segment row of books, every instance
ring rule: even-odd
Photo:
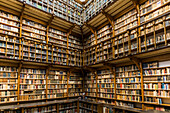
[[[146,102],[158,104],[163,104],[162,99],[160,98],[155,98],[149,97],[145,97],[144,100]]]
[[[142,101],[142,100],[141,96],[136,96],[132,95],[126,96],[128,95],[117,95],[117,99],[131,101],[138,101],[138,102]]]
[[[157,106],[145,105],[144,108],[146,110],[153,110],[164,111],[169,112],[170,110],[168,107],[165,107]]]
[[[144,89],[148,89],[149,91],[149,89],[160,90],[169,90],[170,86],[170,84],[168,83],[161,83],[157,82],[159,83],[144,83]]]
[[[165,83],[170,81],[170,76],[165,76],[159,75],[161,76],[154,77],[150,76],[152,77],[148,76],[149,77],[144,77],[144,81],[145,83],[150,82],[165,82]]]
[[[48,89],[63,89],[67,88],[67,84],[59,84],[55,85],[48,85]]]
[[[139,76],[140,78],[140,72],[139,71],[135,71],[131,72],[127,71],[127,72],[118,73],[117,72],[116,77],[123,77],[121,78],[126,77],[134,77]]]
[[[114,98],[114,94],[112,94],[100,93],[99,91],[98,96],[98,97],[107,98]]]
[[[105,93],[113,93],[114,91],[114,87],[110,87],[112,88],[103,89],[105,88],[98,88],[98,92]]]
[[[148,76],[157,75],[166,75],[170,74],[170,68],[166,67],[168,68],[156,69],[150,69],[144,70],[144,75]]]
[[[126,95],[141,95],[141,91],[139,90],[117,90],[116,92],[117,94]]]
[[[62,89],[64,90],[60,89],[62,90],[58,89],[55,89],[57,90],[48,90],[47,93],[50,94],[54,94],[63,93],[67,93],[67,89]]]
[[[125,78],[121,79],[117,79],[117,83],[140,83],[141,82],[141,78]]]
[[[159,91],[144,91],[144,95],[147,96],[160,97],[170,97],[170,91],[163,91],[157,90]]]
[[[116,101],[116,105],[119,106],[130,108],[135,108],[135,104],[133,103],[124,102],[120,101]]]

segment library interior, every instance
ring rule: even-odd
[[[170,0],[0,0],[0,113],[170,113]]]

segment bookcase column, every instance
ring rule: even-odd
[[[136,7],[137,9],[137,11],[138,15],[137,13],[138,19],[138,27],[139,25],[138,30],[138,38],[137,36],[138,39],[138,43],[137,41],[138,45],[138,52],[141,53],[141,35],[140,22],[140,7],[138,3]]]
[[[23,5],[20,15],[20,25],[19,38],[20,36],[19,43],[20,43],[19,48],[19,59],[21,59],[21,47],[22,39],[21,41],[22,33],[22,24],[24,12],[25,8],[25,4],[26,4],[24,0]]]
[[[46,94],[46,101],[47,103],[48,95],[48,78],[51,67],[52,66],[48,66],[46,70],[46,92],[45,90]]]
[[[71,72],[69,71],[67,71],[67,101],[69,98],[69,85],[68,87],[69,83],[69,79]]]
[[[46,61],[48,64],[48,47],[49,41],[49,37],[48,32],[49,34],[49,29],[53,20],[55,15],[53,14],[52,14],[50,19],[49,20],[47,24],[46,33],[46,45],[47,43],[46,48]],[[47,8],[47,10],[48,10],[48,9]]]
[[[130,56],[131,52],[131,43],[130,34],[130,30],[127,31],[128,37],[128,45],[129,53],[128,53]]]
[[[167,46],[167,34],[165,20],[166,22],[166,17],[163,17],[163,25],[164,29],[165,41],[165,46]]]
[[[144,84],[143,73],[143,69],[142,62],[138,63],[140,64],[140,68],[141,82],[141,87],[142,99],[142,103],[144,102]],[[142,104],[142,108],[143,111],[144,109],[144,104]]]
[[[98,102],[98,78],[97,71],[95,71],[94,74],[95,74],[96,82],[96,102]]]
[[[69,54],[68,48],[69,50],[69,37],[72,31],[76,25],[77,24],[73,24],[73,26],[72,27],[68,29],[67,36],[67,50],[66,51],[67,55],[65,56],[67,56],[67,60],[66,65],[70,64],[69,63],[68,56],[69,58],[68,52]]]
[[[154,47],[156,50],[156,39],[155,26],[155,21],[153,21],[153,29],[154,41]]]
[[[17,91],[18,95],[17,97],[18,103],[19,105],[20,95],[20,79],[21,67],[22,69],[23,62],[20,62],[19,65],[18,70],[18,74],[17,72],[18,76],[18,93]]]
[[[96,44],[95,49],[95,60],[96,58],[95,62],[96,64],[97,60],[97,31],[95,29],[95,32],[94,32]]]

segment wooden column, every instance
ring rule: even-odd
[[[164,15],[163,20],[163,25],[164,29],[165,41],[165,46],[167,46],[167,34],[165,20],[166,22],[166,17]]]
[[[19,59],[21,59],[21,48],[22,38],[21,40],[22,34],[22,22],[25,8],[25,4],[26,4],[24,0],[23,5],[20,15],[20,25],[19,38],[20,36],[19,43],[20,43],[19,48]]]
[[[95,36],[96,45],[95,48],[95,60],[96,58],[95,63],[97,62],[97,33],[96,29],[94,33],[96,34],[94,34]]]
[[[50,65],[49,65],[46,70],[46,91],[45,89],[46,95],[46,101],[47,103],[48,95],[48,78],[51,67]]]
[[[80,27],[81,31],[82,41],[83,51],[79,54],[84,56],[79,58],[83,59],[82,60],[82,65],[84,66],[85,55],[85,51],[83,50],[85,50],[84,45],[84,38],[83,31],[82,27]],[[80,66],[81,66],[81,65],[80,64]]]
[[[131,52],[131,43],[130,34],[130,30],[127,31],[128,35],[128,43],[129,53],[128,53],[130,56]]]
[[[138,36],[138,43],[137,41],[138,45],[138,49],[139,47],[138,51],[139,53],[143,52],[141,50],[141,30],[139,26],[138,29],[138,33],[137,38]],[[138,15],[137,13],[138,19],[138,26],[142,25],[140,23],[140,7],[138,3],[137,6],[136,9],[137,7],[137,11]]]
[[[79,113],[79,99],[77,102],[77,113]]]
[[[95,71],[94,74],[95,74],[96,82],[96,102],[98,102],[98,78],[97,71]]]
[[[18,76],[18,88],[17,86],[18,90],[17,93],[18,93],[17,100],[18,100],[18,104],[19,104],[20,96],[20,77],[21,69],[23,65],[23,62],[20,62],[18,69],[18,74],[17,72]]]
[[[154,41],[154,49],[156,49],[156,38],[155,25],[155,21],[153,21],[153,29]]]
[[[57,113],[59,113],[59,104],[57,104],[56,110],[57,108]]]
[[[72,72],[68,71],[67,72],[67,101],[69,98],[69,94],[68,96],[69,92],[69,89],[68,84],[69,86],[69,81],[70,73]]]
[[[70,64],[69,63],[68,60],[69,54],[68,56],[69,51],[68,53],[69,45],[69,37],[72,31],[76,25],[77,24],[72,24],[74,25],[70,28],[69,29],[67,33],[67,52],[66,50],[67,55],[65,56],[67,56],[67,60],[66,65]]]
[[[83,88],[82,86],[83,90],[82,88],[84,94],[85,90],[85,76],[82,68],[81,70],[83,77],[83,84],[82,82]]]
[[[48,43],[49,39],[48,38],[49,34],[48,36],[49,30],[49,29],[54,18],[54,14],[53,13],[50,19],[47,24],[46,33],[46,62],[48,62]]]

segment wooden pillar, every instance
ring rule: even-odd
[[[57,108],[57,113],[59,113],[59,104],[57,104],[56,110]]]
[[[48,78],[50,70],[51,67],[49,65],[46,70],[46,88],[45,93],[46,91],[46,101],[47,103],[48,95]]]
[[[17,87],[18,89],[17,94],[18,92],[17,96],[18,94],[17,98],[18,102],[19,105],[20,95],[20,76],[21,70],[23,63],[24,62],[20,62],[18,69],[18,74],[17,72],[18,76],[18,87]]]
[[[74,25],[70,28],[69,29],[67,33],[67,48],[66,52],[67,56],[66,54],[67,58],[66,66],[67,65],[69,64],[68,58],[69,58],[68,52],[69,54],[68,48],[69,50],[69,37],[72,31],[76,25],[77,24],[72,24]]]
[[[20,14],[20,25],[19,38],[20,36],[19,41],[19,45],[20,43],[19,48],[19,59],[21,59],[21,47],[22,39],[21,41],[22,33],[22,23],[24,12],[25,6],[25,2],[23,2],[23,6]]]
[[[48,46],[49,42],[49,36],[48,32],[49,34],[49,29],[54,18],[54,15],[52,14],[50,19],[49,20],[47,24],[46,33],[46,45],[47,43],[46,48],[46,61],[48,64],[48,50],[49,44]]]
[[[153,30],[154,42],[154,49],[156,49],[156,38],[155,25],[155,21],[153,21]]]
[[[70,73],[72,72],[68,71],[67,72],[67,101],[69,98],[69,81]]]
[[[165,41],[165,46],[167,46],[167,34],[165,20],[166,22],[166,17],[163,17],[163,25],[164,29]]]
[[[79,99],[77,102],[77,113],[79,113]]]
[[[95,34],[94,32],[96,44],[95,49],[95,60],[96,58],[95,62],[96,64],[97,60],[97,31],[95,29]]]
[[[95,74],[96,82],[96,102],[98,102],[98,78],[97,71],[95,71],[94,74]]]
[[[138,37],[137,35],[138,39],[138,43],[137,41],[138,45],[138,49],[139,47],[138,52],[141,53],[141,30],[139,26],[138,28]],[[138,15],[137,13],[138,19],[138,26],[142,25],[140,23],[140,7],[138,3],[137,6],[136,9],[137,7],[137,11]]]
[[[130,31],[128,29],[127,34],[128,32],[128,43],[129,53],[127,54],[131,54],[131,40],[130,35]]]
[[[139,66],[140,64],[140,68],[141,82],[141,87],[142,99],[142,103],[144,102],[144,82],[143,73],[143,69],[142,62],[140,62]],[[142,108],[143,111],[144,109],[144,104],[142,104]]]

